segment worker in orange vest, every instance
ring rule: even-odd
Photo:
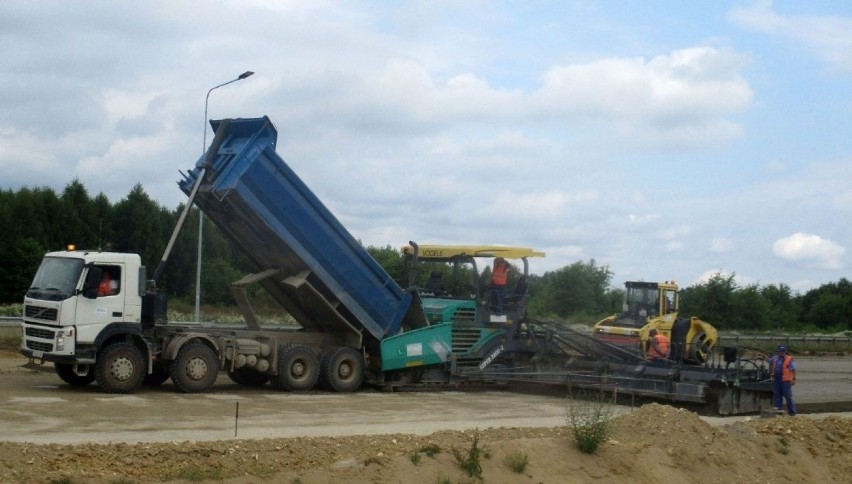
[[[97,296],[103,296],[116,295],[118,288],[118,282],[115,280],[113,280],[109,272],[104,271],[100,282],[98,287]]]
[[[785,399],[788,415],[793,416],[797,414],[792,395],[792,387],[796,381],[796,367],[792,356],[788,355],[784,345],[779,345],[777,349],[777,354],[770,359],[770,379],[773,383],[773,391],[774,407],[777,412],[781,412],[783,408],[782,404]]]
[[[647,354],[647,359],[653,363],[656,362],[661,362],[667,359],[668,357],[670,342],[669,338],[655,329],[651,329],[649,332],[649,336]]]
[[[494,298],[493,305],[494,312],[502,312],[505,295],[505,290],[508,280],[508,265],[504,259],[498,256],[494,261],[491,276],[491,284]]]

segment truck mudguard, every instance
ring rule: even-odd
[[[277,269],[277,273],[258,282],[307,330],[321,332],[355,332],[380,340],[386,336],[398,333],[402,326],[421,327],[427,324],[418,304],[412,304],[416,294],[403,290],[340,223],[275,151],[277,132],[269,117],[258,118],[214,120],[210,122],[216,135],[209,150],[178,185],[186,194],[190,193],[200,173],[205,172],[194,201],[208,217],[257,264],[259,270]]]

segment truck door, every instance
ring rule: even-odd
[[[83,297],[79,298],[76,310],[77,342],[91,343],[104,327],[115,322],[123,322],[125,317],[125,301],[128,290],[127,283],[127,276],[124,264],[119,263],[111,264],[104,264],[98,263],[88,267],[86,278],[82,292]],[[101,276],[99,281],[93,279],[89,274],[95,275],[99,271]]]

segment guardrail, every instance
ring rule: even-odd
[[[852,336],[837,336],[827,335],[813,336],[791,335],[740,335],[720,334],[717,342],[721,346],[748,346],[769,349],[782,344],[788,346],[792,352],[814,350],[852,351]],[[17,317],[0,317],[0,334],[11,334],[16,332],[20,336],[20,326],[23,318]]]
[[[813,336],[791,335],[719,335],[718,344],[722,346],[749,346],[769,349],[782,344],[788,347],[793,352],[811,350],[825,350],[852,351],[852,336],[839,336],[825,335]]]
[[[21,329],[22,317],[0,317],[0,339],[21,339]]]

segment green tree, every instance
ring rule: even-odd
[[[730,328],[753,330],[767,329],[770,325],[770,306],[761,293],[759,286],[755,284],[734,291],[733,296],[731,311],[724,322],[724,326]],[[712,324],[717,325],[716,321],[710,320]]]
[[[769,328],[781,328],[792,329],[797,325],[798,315],[800,309],[791,288],[787,285],[782,283],[777,285],[771,285],[765,286],[760,289],[762,297],[769,304],[768,313]]]
[[[96,212],[96,208],[85,187],[78,179],[74,179],[65,188],[60,198],[61,204],[57,228],[66,237],[66,243],[72,243],[81,248],[89,248],[100,247],[97,243],[99,234]]]
[[[230,289],[231,283],[237,281],[244,275],[228,261],[222,258],[216,258],[203,261],[202,271],[203,275],[202,280],[202,299],[204,303],[219,306],[228,306],[236,304]]]
[[[367,252],[378,262],[391,277],[395,281],[402,287],[406,287],[408,274],[401,249],[394,249],[390,244],[383,247],[371,246],[366,247]]]
[[[821,329],[852,329],[852,282],[842,277],[838,282],[824,284],[818,288],[809,291],[799,299],[802,317],[801,325],[814,326]]]
[[[171,232],[165,221],[168,217],[162,216],[164,211],[168,212],[149,197],[140,184],[136,184],[127,196],[115,205],[113,215],[112,226],[113,240],[105,242],[105,249],[121,252],[138,253],[147,267],[155,267],[160,259]]]
[[[598,266],[593,258],[587,262],[577,262],[554,271],[545,273],[541,278],[532,278],[530,282],[531,299],[530,304],[531,313],[539,315],[553,315],[564,318],[573,317],[579,317],[584,318],[601,316],[609,310],[611,305],[610,299],[607,295],[607,289],[610,285],[612,274],[608,266]]]
[[[47,250],[62,250],[65,244],[61,233],[57,228],[57,219],[60,208],[60,200],[50,188],[37,188],[33,189],[24,187],[16,192],[2,191],[0,214],[3,230],[0,236],[0,265],[3,269],[0,279],[0,301],[7,303],[21,301],[42,257]]]
[[[736,284],[734,280],[735,275],[726,276],[720,273],[715,273],[704,284],[697,284],[681,290],[680,299],[680,312],[685,315],[695,315],[721,329],[736,327],[731,321],[734,315]]]

